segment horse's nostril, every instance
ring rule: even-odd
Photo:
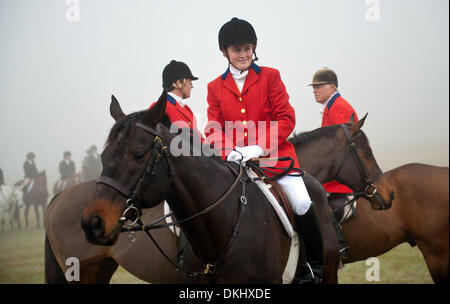
[[[104,222],[102,218],[98,216],[93,216],[91,219],[90,223],[90,227],[93,234],[96,238],[99,238],[103,236],[105,229],[105,227]]]
[[[394,200],[395,196],[394,192],[392,191],[390,195],[390,201],[392,202]]]

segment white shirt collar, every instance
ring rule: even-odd
[[[232,65],[230,63],[230,71],[232,75],[235,80],[241,80],[246,78],[248,74],[249,70],[241,71],[236,68]]]
[[[180,105],[182,107],[184,107],[186,103],[186,99],[184,99],[177,95],[173,93],[169,92],[167,93],[174,98]]]
[[[248,77],[249,70],[241,71],[237,69],[232,65],[230,63],[230,71],[235,82],[240,92],[242,92],[245,82],[247,75]]]
[[[324,113],[327,106],[329,102],[338,92],[337,90],[336,92],[332,94],[329,98],[323,105],[322,110],[321,108],[320,113],[323,117],[323,113]]]

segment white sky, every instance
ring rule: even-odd
[[[248,20],[255,27],[258,37],[258,64],[279,69],[297,115],[296,132],[311,130],[321,125],[320,106],[315,103],[311,88],[307,86],[316,70],[326,65],[338,73],[340,93],[353,105],[360,117],[369,112],[364,128],[381,168],[386,171],[406,163],[417,162],[445,166],[449,164],[449,0],[295,0],[197,1],[79,0],[79,21],[69,22],[65,16],[76,1],[54,0],[0,0],[0,164],[8,184],[23,178],[22,164],[28,151],[35,151],[38,170],[47,169],[50,188],[59,176],[58,165],[65,150],[70,150],[78,172],[88,147],[95,143],[101,150],[113,121],[109,114],[110,95],[115,94],[126,113],[147,108],[161,94],[161,71],[171,59],[185,61],[200,80],[195,82],[189,104],[202,122],[206,122],[206,84],[227,70],[227,61],[219,52],[217,38],[220,27],[234,16]],[[368,21],[367,14],[378,12],[373,3],[379,3],[379,21]]]

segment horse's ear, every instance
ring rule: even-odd
[[[354,124],[356,122],[355,117],[355,113],[352,113],[351,116],[347,122],[346,125],[350,126]]]
[[[143,118],[144,122],[145,122],[150,125],[154,125],[157,123],[162,121],[166,114],[167,97],[167,93],[165,89],[162,94],[152,108],[148,110]]]
[[[119,103],[113,94],[111,96],[110,113],[113,118],[117,121],[124,117],[125,115],[122,110]]]
[[[352,135],[356,134],[362,127],[364,124],[366,118],[368,114],[367,112],[366,115],[360,120],[349,127],[349,130],[351,134]]]

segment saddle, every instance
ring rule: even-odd
[[[283,209],[287,216],[293,228],[295,229],[295,220],[293,211],[288,197],[282,189],[280,185],[274,180],[268,179],[263,179],[262,182],[268,186],[268,188],[272,194],[276,199],[278,203]],[[251,171],[253,172],[258,176],[256,177],[262,178],[263,176],[260,172],[256,171],[257,172]]]
[[[353,217],[356,213],[357,201],[350,203],[349,202],[354,199],[354,196],[352,195],[347,196],[345,195],[330,193],[328,197],[329,209],[332,214],[335,218],[338,223],[341,224]]]

